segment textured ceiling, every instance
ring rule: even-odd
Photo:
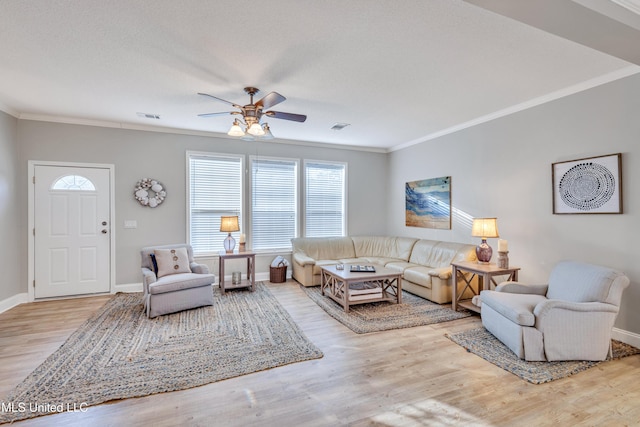
[[[228,105],[196,94],[202,91],[241,105],[249,103],[244,86],[256,86],[262,90],[256,99],[274,90],[288,98],[274,110],[308,115],[305,124],[269,118],[269,124],[276,139],[347,145],[371,149],[392,150],[547,100],[639,71],[638,66],[459,0],[329,0],[317,1],[275,0],[270,2],[191,0],[1,0],[0,5],[0,109],[21,118],[136,128],[161,127],[186,131],[226,133],[234,117],[199,118],[196,114],[231,110]],[[137,116],[138,112],[161,115],[158,121]],[[342,131],[330,130],[338,122],[351,124]]]

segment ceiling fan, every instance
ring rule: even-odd
[[[242,121],[235,119],[227,135],[242,137],[245,139],[252,140],[256,138],[267,139],[272,139],[273,136],[267,123],[260,124],[261,118],[268,117],[299,122],[304,122],[307,117],[305,115],[274,111],[264,111],[286,100],[285,97],[276,92],[271,92],[258,101],[254,103],[253,100],[254,95],[259,92],[259,89],[252,87],[245,87],[244,90],[250,97],[250,103],[246,105],[242,106],[206,93],[197,93],[200,95],[209,97],[228,104],[241,111],[235,111],[199,114],[198,117],[212,117],[222,115],[238,115],[242,116]]]

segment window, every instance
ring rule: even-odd
[[[298,210],[298,192],[297,188],[298,172],[298,161],[289,159],[263,158],[251,157],[251,246],[253,250],[281,249],[291,249],[291,238],[296,237]]]
[[[216,253],[224,248],[223,244],[226,234],[220,231],[220,216],[239,215],[239,224],[242,224],[243,156],[223,155],[204,153],[187,153],[188,159],[188,209],[189,239],[195,254]],[[240,232],[231,233],[238,242]]]
[[[54,190],[63,190],[86,191],[94,191],[96,190],[94,185],[89,179],[82,176],[76,175],[68,175],[62,177],[55,181],[51,188]]]
[[[313,161],[305,161],[305,224],[304,237],[313,237],[343,236],[346,232],[345,222],[346,212],[345,177],[346,163],[332,163]]]

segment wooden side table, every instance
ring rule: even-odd
[[[225,289],[242,288],[250,288],[252,292],[255,291],[255,252],[249,251],[228,253],[223,250],[219,252],[219,283],[221,294],[225,294]],[[225,283],[225,261],[232,259],[238,259],[240,258],[246,258],[247,262],[247,268],[246,279],[241,280],[239,284]]]
[[[455,312],[459,306],[475,312],[480,313],[481,308],[473,304],[470,299],[462,300],[461,299],[467,289],[470,289],[475,295],[479,295],[480,291],[490,289],[491,283],[498,285],[494,279],[495,276],[508,276],[507,281],[518,281],[518,273],[520,267],[500,268],[495,264],[480,264],[476,262],[464,261],[466,262],[455,262],[451,264],[453,269],[453,292],[452,307]],[[471,283],[477,275],[479,285],[477,293]],[[460,292],[458,289],[458,278],[462,279],[465,284],[464,288]],[[464,273],[473,273],[468,280]]]

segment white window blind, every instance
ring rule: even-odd
[[[228,234],[220,231],[220,216],[239,215],[239,224],[242,224],[242,170],[243,156],[231,156],[208,154],[197,154],[189,153],[189,175],[188,179],[190,242],[195,254],[216,253],[224,248],[223,241]],[[238,241],[241,232],[231,234]]]
[[[305,164],[305,237],[318,237],[341,236],[345,235],[345,163],[331,163],[308,161]]]
[[[253,250],[291,249],[291,238],[296,237],[298,208],[297,181],[298,161],[287,159],[259,158],[251,158],[251,242]]]

